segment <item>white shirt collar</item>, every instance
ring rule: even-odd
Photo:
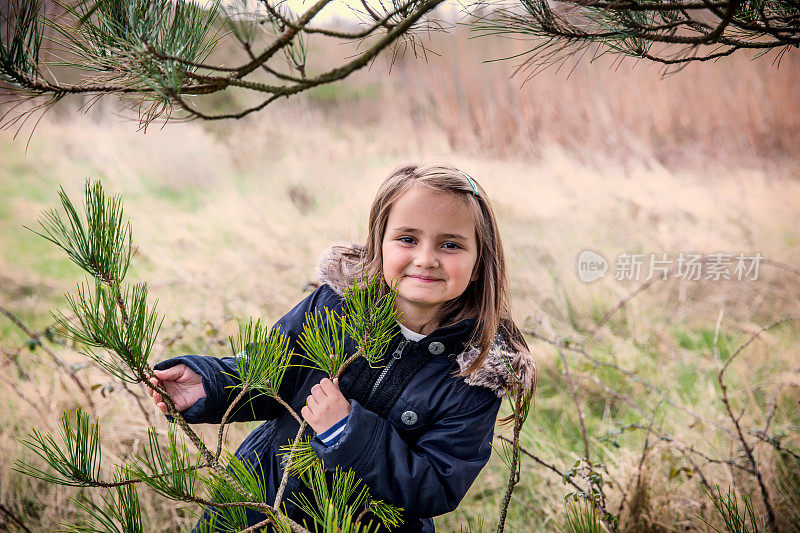
[[[427,336],[413,331],[406,327],[402,324],[398,322],[398,324],[401,330],[402,335],[407,339],[416,342],[421,340]]]

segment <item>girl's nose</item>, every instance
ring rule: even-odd
[[[439,261],[437,255],[434,251],[430,250],[426,247],[420,247],[417,254],[415,256],[415,266],[422,268],[437,268],[439,265]]]

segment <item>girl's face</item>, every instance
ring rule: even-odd
[[[397,282],[398,292],[395,305],[403,315],[403,322],[408,321],[412,324],[426,322],[444,303],[461,295],[470,283],[478,252],[475,224],[471,213],[463,200],[454,195],[439,192],[424,186],[417,186],[408,191],[396,201],[389,214],[382,242],[383,276],[388,285]]]

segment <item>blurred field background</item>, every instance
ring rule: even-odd
[[[724,360],[760,328],[784,316],[800,314],[800,53],[789,51],[777,69],[769,56],[753,62],[744,55],[689,68],[664,78],[656,65],[604,58],[571,62],[528,79],[524,68],[511,77],[520,60],[481,63],[523,51],[524,42],[477,39],[458,26],[447,35],[433,35],[426,61],[411,57],[383,58],[343,83],[320,88],[237,122],[152,124],[143,135],[134,117],[109,100],[76,110],[83,101],[66,101],[44,116],[27,146],[28,129],[0,134],[0,306],[23,322],[39,341],[34,340],[6,316],[1,316],[0,503],[36,531],[52,531],[75,515],[68,498],[77,493],[24,477],[13,470],[15,460],[38,461],[18,440],[34,428],[55,432],[61,412],[82,405],[101,420],[105,474],[111,478],[114,463],[141,450],[149,417],[162,429],[167,426],[137,386],[125,389],[56,337],[47,341],[52,309],[66,310],[64,296],[82,276],[63,254],[30,231],[42,211],[56,206],[58,188],[79,199],[86,177],[101,178],[107,191],[123,195],[138,248],[128,280],[146,280],[165,318],[154,360],[185,353],[228,355],[227,336],[249,315],[274,322],[304,296],[317,256],[330,243],[363,241],[369,205],[379,184],[393,168],[409,161],[452,162],[480,181],[492,198],[505,241],[516,320],[527,333],[541,373],[535,408],[523,431],[523,448],[565,473],[583,453],[580,425],[564,372],[567,361],[583,411],[592,457],[601,463],[610,509],[619,511],[622,531],[703,531],[721,524],[688,457],[695,461],[708,484],[750,495],[763,518],[761,497],[736,445],[715,378]],[[726,375],[732,404],[746,429],[767,429],[786,448],[798,450],[800,383],[797,322],[789,322],[761,335],[739,355]],[[612,261],[620,253],[760,253],[764,258],[756,281],[659,281],[645,288],[596,329],[602,317],[646,281],[615,281],[612,273],[589,285],[577,279],[576,257],[589,247]],[[549,470],[523,454],[521,476],[511,504],[506,531],[558,531],[565,521],[564,495],[573,490]],[[800,466],[796,457],[763,443],[755,447],[783,531],[796,531],[800,518]],[[494,527],[508,472],[496,454],[457,511],[437,519],[437,529],[447,533],[485,517],[487,531]],[[188,512],[151,495],[142,497],[146,531],[180,531],[194,522]],[[73,375],[87,387],[93,408],[43,346],[72,366]],[[309,45],[320,63],[348,53],[320,41]],[[534,337],[586,342],[586,355],[555,347]],[[233,450],[255,424],[231,427],[227,441]],[[244,101],[233,92],[205,103],[220,108]],[[647,434],[650,415],[671,441]],[[5,514],[0,514],[0,528],[13,528]]]

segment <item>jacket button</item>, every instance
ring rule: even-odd
[[[435,342],[431,342],[428,346],[428,350],[431,354],[435,355],[439,355],[443,353],[445,349],[443,343],[436,341]]]
[[[418,418],[417,414],[412,411],[404,411],[401,416],[401,421],[405,424],[410,426],[417,422]]]

